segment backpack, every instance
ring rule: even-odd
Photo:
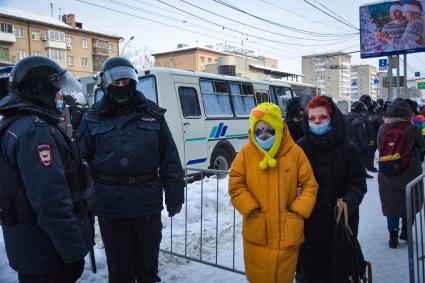
[[[383,137],[379,146],[379,155],[380,157],[378,162],[379,168],[379,172],[388,175],[393,175],[397,174],[401,172],[408,167],[410,160],[411,155],[411,151],[408,147],[405,132],[405,128],[412,124],[409,122],[397,122],[399,123],[384,124],[384,132]]]
[[[342,211],[338,211],[336,218],[336,224],[333,231],[332,262],[331,260],[331,283],[372,283],[372,270],[371,263],[365,260],[359,243],[357,239],[353,234],[348,224],[348,211],[346,203]],[[344,217],[342,221],[341,220],[342,213]]]

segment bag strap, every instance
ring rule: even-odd
[[[338,209],[337,204],[334,209],[335,212],[336,222],[338,225],[341,220],[342,213],[343,215],[344,213],[344,222],[346,229],[348,235],[349,233],[349,236],[353,236],[354,235],[350,227],[349,228],[348,215],[348,207],[346,203],[344,201],[342,210]]]

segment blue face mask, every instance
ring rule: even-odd
[[[330,131],[331,129],[330,121],[323,123],[318,125],[313,123],[309,123],[309,128],[311,132],[317,135],[322,135]]]
[[[256,136],[255,137],[257,143],[261,148],[265,150],[268,150],[273,146],[276,136],[274,135],[269,138],[265,140],[263,140],[259,138]]]
[[[56,101],[56,108],[59,110],[63,110],[64,106],[64,101],[59,99],[58,99]]]

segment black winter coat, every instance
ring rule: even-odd
[[[6,116],[18,114],[23,116],[11,124],[6,132],[0,139],[2,157],[7,164],[19,171],[20,180],[5,175],[4,172],[0,172],[0,181],[7,179],[17,187],[23,182],[26,197],[35,213],[36,219],[33,223],[22,223],[14,225],[2,225],[6,251],[10,265],[14,270],[24,273],[47,273],[57,271],[63,267],[65,263],[69,264],[83,259],[88,252],[91,230],[88,217],[78,218],[74,212],[70,186],[66,178],[65,172],[72,161],[71,151],[63,135],[57,127],[60,118],[58,114],[25,101],[12,93],[0,101],[0,113]]]
[[[363,154],[368,152],[369,148],[369,142],[371,141],[364,116],[360,113],[354,112],[352,111],[346,115],[345,120],[346,130],[346,134],[349,143],[353,146],[357,153]]]
[[[96,175],[101,174],[111,175],[119,178],[149,175],[158,172],[158,176],[137,184],[119,184],[100,181],[95,178],[96,201],[94,205],[94,211],[96,215],[106,217],[137,217],[159,213],[163,208],[163,190],[165,194],[165,204],[182,204],[184,200],[184,193],[183,170],[176,146],[163,115],[165,110],[155,105],[138,92],[128,104],[127,108],[115,105],[106,95],[87,112],[80,125],[79,133],[81,154],[92,166]]]
[[[309,219],[305,219],[305,240],[300,251],[298,271],[302,273],[307,280],[315,279],[319,282],[329,282],[332,247],[332,234],[333,228],[336,223],[334,213],[337,198],[341,198],[347,203],[350,214],[349,220],[353,232],[357,235],[359,219],[359,206],[366,191],[366,184],[363,165],[357,153],[348,142],[345,135],[344,116],[332,102],[333,113],[331,123],[332,128],[330,132],[320,136],[309,132],[307,118],[304,124],[306,136],[297,143],[303,149],[311,163],[317,181],[319,185],[316,204]]]

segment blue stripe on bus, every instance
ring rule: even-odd
[[[219,123],[219,125],[215,135],[215,138],[218,138],[219,137],[224,124],[225,123],[220,122],[222,123]]]
[[[187,165],[191,165],[205,162],[207,159],[208,158],[200,158],[202,159],[189,160],[187,163]]]
[[[225,136],[226,131],[228,127],[227,125],[225,126],[224,126],[220,135],[221,137],[224,136]]]

